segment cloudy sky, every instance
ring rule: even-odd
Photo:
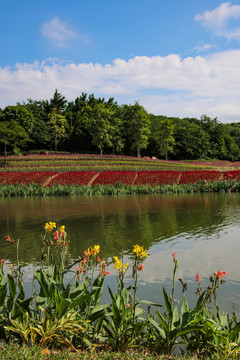
[[[81,0],[0,0],[0,108],[30,99],[36,100],[50,99],[56,89],[69,100],[73,100],[83,92],[107,98],[112,97],[120,104],[132,104],[138,100],[148,112],[160,115],[186,117],[199,117],[204,114],[213,117],[217,117],[220,122],[240,121],[240,1],[202,0]]]

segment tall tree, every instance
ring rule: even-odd
[[[43,149],[50,144],[51,139],[49,130],[48,115],[45,110],[45,103],[43,100],[37,101],[39,100],[33,100],[29,98],[26,103],[24,101],[22,105],[23,106],[30,112],[31,112],[34,118],[34,125],[31,134],[32,143],[31,147],[35,149]]]
[[[198,125],[192,122],[187,119],[175,119],[174,122],[175,126],[173,135],[175,139],[174,157],[178,159],[200,159],[208,156],[210,148],[210,138],[209,134],[205,131]]]
[[[142,156],[141,155],[141,150],[146,148],[148,144],[150,132],[150,123],[149,116],[144,108],[137,102],[133,105],[124,105],[125,115],[125,127],[126,125],[131,150],[136,151],[138,157]]]
[[[58,113],[57,109],[53,108],[49,114],[49,122],[50,130],[52,137],[52,139],[54,140],[55,150],[55,154],[57,151],[59,142],[65,137],[66,127],[67,123],[66,118],[62,115]]]
[[[173,152],[174,144],[175,144],[175,140],[173,136],[174,129],[174,125],[171,119],[163,116],[156,116],[151,114],[150,117],[151,124],[150,125],[151,134],[150,136],[150,140],[152,147],[159,157],[165,156],[166,160],[168,159],[168,152]]]
[[[89,131],[92,137],[92,143],[98,147],[100,151],[100,155],[104,154],[103,153],[103,150],[105,146],[112,146],[111,135],[112,128],[110,122],[112,115],[113,117],[113,113],[105,104],[101,103],[97,103],[93,108],[91,112],[89,117],[86,122],[86,127]]]

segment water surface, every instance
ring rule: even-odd
[[[155,301],[161,298],[161,290],[163,285],[170,287],[173,266],[171,254],[176,250],[179,261],[178,278],[182,278],[187,282],[190,302],[194,303],[197,299],[193,292],[196,287],[195,278],[196,273],[200,274],[204,285],[208,285],[208,275],[219,270],[227,271],[226,282],[219,291],[221,296],[219,303],[224,310],[231,311],[232,303],[236,303],[236,308],[240,312],[239,260],[240,244],[240,194],[221,194],[180,194],[145,196],[99,196],[92,197],[14,198],[0,199],[0,230],[1,252],[0,257],[15,262],[15,248],[8,245],[4,239],[5,234],[20,240],[20,259],[30,264],[25,274],[26,281],[31,278],[30,269],[39,263],[41,251],[41,235],[44,231],[44,223],[54,220],[59,225],[65,225],[70,241],[69,251],[72,259],[76,259],[90,246],[99,244],[102,250],[101,254],[108,261],[111,274],[107,280],[109,284],[116,283],[115,272],[112,268],[112,258],[119,255],[123,249],[126,254],[126,262],[134,244],[138,244],[147,248],[150,255],[144,262],[144,271],[140,274],[139,289],[139,298],[147,298]],[[131,270],[125,280],[131,282]],[[182,289],[179,283],[178,295]]]

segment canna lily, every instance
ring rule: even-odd
[[[200,278],[199,274],[197,272],[196,276],[196,280],[197,284],[199,284]]]
[[[214,274],[217,278],[218,279],[222,278],[224,276],[222,275],[226,275],[228,273],[224,271],[220,271],[216,272],[215,270]]]
[[[121,262],[118,258],[119,257],[114,256],[114,268],[116,268],[119,272],[120,273],[124,274],[125,273],[127,269],[129,264],[127,263],[125,264]]]
[[[46,231],[47,231],[51,232],[55,227],[56,229],[56,223],[54,222],[48,222],[50,223],[46,223],[44,227]]]
[[[141,258],[146,257],[150,256],[147,254],[146,253],[147,250],[145,249],[144,251],[144,248],[138,245],[134,245],[132,252],[133,253],[135,253],[137,257]]]
[[[65,232],[65,226],[63,225],[59,227],[60,234],[66,233]]]
[[[98,245],[94,245],[93,249],[92,247],[88,248],[86,252],[86,256],[88,257],[99,254],[100,250],[100,246]],[[85,251],[84,254],[85,256]]]

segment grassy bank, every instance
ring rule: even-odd
[[[0,197],[27,196],[75,196],[84,195],[88,196],[97,195],[138,195],[149,194],[182,193],[211,192],[240,192],[240,181],[229,181],[201,182],[193,184],[171,185],[153,186],[147,185],[140,185],[136,186],[132,185],[123,185],[118,183],[114,185],[75,186],[69,185],[59,185],[57,184],[50,187],[34,184],[24,185],[20,184],[12,185],[8,185],[0,184]]]
[[[48,359],[55,360],[96,360],[94,359],[103,360],[141,360],[145,359],[154,360],[179,360],[179,357],[175,356],[171,357],[165,355],[153,354],[149,353],[147,350],[143,351],[137,351],[129,350],[125,352],[114,352],[109,350],[79,351],[74,352],[68,349],[63,350],[59,351],[53,350],[46,348],[42,348],[38,346],[34,346],[30,348],[26,346],[21,346],[14,344],[10,344],[8,345],[4,345],[0,347],[0,360],[44,360]],[[215,353],[212,358],[208,357],[204,357],[205,360],[224,360],[237,359],[236,357],[232,357],[218,356]],[[203,358],[193,356],[186,356],[181,356],[181,360],[199,360]]]

